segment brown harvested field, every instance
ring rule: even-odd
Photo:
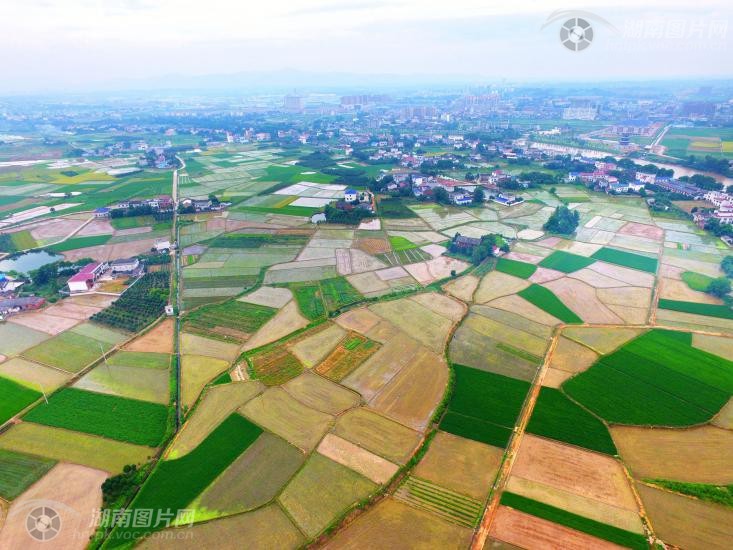
[[[333,433],[374,453],[392,462],[403,464],[411,457],[421,440],[421,435],[417,432],[366,408],[358,408],[345,413],[337,419]]]
[[[290,350],[306,367],[311,368],[316,365],[345,337],[347,333],[339,324],[328,323],[320,327],[322,329],[305,338],[299,340],[294,344],[290,346]]]
[[[597,289],[597,295],[601,301],[608,305],[615,305],[620,306],[642,308],[647,309],[651,304],[652,294],[651,289],[639,287],[623,287],[625,288]]]
[[[546,387],[556,388],[560,388],[563,383],[574,375],[573,373],[566,371],[553,368],[548,368],[546,372],[542,381],[542,385]]]
[[[529,286],[529,282],[523,279],[497,271],[492,271],[483,278],[474,296],[474,301],[481,304],[486,303],[500,297],[515,294],[520,291]]]
[[[733,538],[733,526],[731,509],[650,487],[638,482],[637,487],[655,534],[667,543],[685,549],[728,549]]]
[[[556,369],[572,373],[577,373],[585,371],[588,368],[598,359],[598,355],[588,348],[564,337],[560,337],[551,359],[550,367]]]
[[[263,286],[253,292],[239,298],[238,301],[276,308],[279,309],[285,306],[293,297],[291,290],[287,288],[283,288]]]
[[[531,435],[524,434],[518,454],[512,470],[512,475],[577,494],[607,504],[629,510],[636,510],[636,502],[623,467],[618,461],[611,457]]]
[[[74,296],[64,300],[73,300],[74,303],[103,309],[107,307],[119,297],[115,296],[93,293],[91,294],[87,294]]]
[[[143,239],[124,243],[101,245],[72,250],[62,252],[67,261],[76,261],[86,257],[90,257],[97,261],[107,261],[119,258],[126,258],[143,254],[149,252],[155,243],[155,239]]]
[[[549,237],[538,242],[535,244],[545,247],[550,248],[554,248],[564,240],[559,237]]]
[[[469,545],[473,534],[472,530],[446,522],[435,515],[400,502],[390,497],[381,501],[375,506],[339,532],[324,545],[323,549],[334,550],[364,550],[378,548],[396,548],[408,550],[428,550],[436,548],[451,550],[466,549]]]
[[[722,337],[703,334],[693,334],[693,346],[697,348],[730,360],[733,360],[733,338]]]
[[[721,409],[711,422],[713,425],[729,430],[733,430],[733,398],[731,398]]]
[[[94,533],[96,525],[94,513],[98,511],[102,504],[102,496],[101,485],[108,476],[106,472],[74,464],[60,463],[53,467],[48,473],[12,503],[4,525],[0,531],[0,548],[12,548],[35,549],[49,548],[49,541],[39,541],[31,537],[27,529],[26,518],[38,506],[45,504],[53,507],[60,517],[61,525],[57,535],[52,540],[51,547],[56,548],[83,550],[87,546],[89,537]]]
[[[719,332],[733,333],[733,320],[699,315],[663,309],[657,309],[657,324],[679,327],[689,329]]]
[[[457,492],[482,501],[487,496],[505,450],[444,432],[438,431],[430,444],[428,451],[420,461],[412,473],[416,476]]]
[[[248,418],[306,452],[312,450],[332,425],[333,417],[329,415],[306,406],[288,394],[284,389],[277,387],[268,389],[262,394],[246,403],[239,411]]]
[[[426,429],[433,413],[444,395],[449,376],[449,369],[443,357],[422,348],[399,373],[386,384],[370,402],[371,407],[387,416],[396,420],[405,425],[421,431]]]
[[[719,264],[703,261],[696,260],[691,258],[685,257],[664,256],[662,262],[665,264],[681,268],[685,271],[691,271],[714,277],[720,276],[721,272]]]
[[[235,410],[262,392],[265,388],[259,381],[244,381],[235,383],[214,386],[209,388],[191,416],[186,418],[184,425],[167,452],[166,459],[173,459],[186,454],[196,448],[208,435],[214,429]]]
[[[603,275],[630,285],[651,288],[654,284],[655,278],[653,274],[647,273],[632,269],[603,262],[595,262],[587,268]]]
[[[550,290],[569,308],[573,311],[586,322],[602,324],[602,323],[621,324],[623,323],[622,319],[605,306],[598,298],[593,287],[575,279],[565,277],[565,278],[549,282],[543,285]]]
[[[90,236],[111,234],[115,231],[109,220],[103,219],[94,219],[78,232],[75,236]]]
[[[511,295],[498,298],[489,302],[487,305],[497,309],[517,314],[528,319],[547,326],[553,326],[560,323],[560,320],[542,310],[533,304],[516,295]]]
[[[350,333],[336,347],[314,370],[314,371],[331,380],[339,382],[355,370],[381,348],[380,344],[355,333]]]
[[[382,458],[344,439],[333,434],[327,434],[318,446],[317,451],[328,458],[355,471],[370,480],[380,484],[386,483],[400,469],[397,465]]]
[[[408,298],[378,303],[369,307],[373,312],[390,322],[419,342],[439,353],[443,351],[450,330],[454,322],[436,313],[432,310]]]
[[[103,308],[84,303],[80,301],[75,296],[71,296],[43,310],[44,314],[73,319],[82,320],[87,319]]]
[[[588,268],[584,268],[567,275],[570,277],[584,282],[597,289],[622,287],[627,286],[627,283],[607,276]]]
[[[301,315],[296,302],[292,301],[285,306],[272,318],[268,321],[247,341],[243,347],[244,350],[250,350],[273,342],[299,329],[306,327],[309,322],[306,318]]]
[[[0,362],[0,375],[16,380],[31,386],[37,390],[41,388],[46,392],[50,392],[56,389],[68,381],[73,376],[63,371],[38,364],[22,358],[18,357],[4,362]]]
[[[458,322],[467,313],[467,308],[465,304],[449,297],[433,292],[414,295],[410,299],[440,315],[454,322]]]
[[[380,320],[380,322],[373,328],[366,333],[366,336],[372,340],[383,344],[386,343],[399,333],[399,329],[391,323],[385,320]]]
[[[355,287],[360,293],[368,297],[377,296],[381,295],[389,291],[389,284],[381,279],[373,272],[367,272],[363,273],[346,276],[351,285]]]
[[[229,361],[206,356],[189,354],[181,356],[181,406],[190,408],[196,401],[204,386],[216,376],[226,370],[229,364]]]
[[[649,316],[649,309],[644,307],[640,308],[627,306],[608,304],[608,308],[621,318],[626,324],[633,325],[643,325],[647,323]]]
[[[246,539],[248,546],[252,548],[267,548],[286,550],[300,548],[305,541],[303,536],[277,504],[273,504],[248,513],[235,515],[214,521],[201,523],[188,527],[167,529],[144,540],[138,547],[142,550],[200,550],[204,548],[217,548],[222,549],[239,547],[242,540]]]
[[[421,347],[419,343],[402,332],[397,333],[355,370],[342,379],[342,384],[357,391],[368,401],[372,399],[402,368],[411,363],[413,357]]]
[[[307,372],[285,383],[282,387],[293,397],[305,405],[322,412],[329,414],[337,415],[348,409],[360,405],[361,399],[358,394],[311,372]]]
[[[631,339],[636,337],[645,331],[644,329],[628,328],[609,328],[587,327],[568,327],[563,330],[563,335],[592,349],[601,354],[607,354],[616,349]]]
[[[623,459],[637,478],[662,478],[689,482],[723,484],[733,484],[733,470],[730,466],[733,453],[733,432],[716,427],[704,426],[686,429],[647,428],[624,426],[613,426],[610,431]]]
[[[633,222],[629,222],[616,231],[620,234],[629,235],[651,239],[659,241],[663,239],[664,235],[664,232],[662,228],[655,226]]]
[[[630,510],[603,503],[563,489],[532,481],[516,476],[511,476],[505,489],[511,492],[599,522],[617,527],[632,532],[643,534],[644,530],[638,510]]]
[[[445,256],[441,256],[427,261],[411,264],[404,266],[407,271],[419,282],[424,285],[429,284],[437,280],[446,278],[450,276],[452,271],[460,273],[469,267],[469,264],[457,259]]]
[[[453,296],[465,302],[470,302],[473,300],[473,296],[479,284],[480,280],[478,277],[470,274],[454,279],[442,286],[444,290]]]
[[[612,543],[534,516],[521,512],[505,506],[500,506],[497,510],[490,532],[491,536],[521,548],[559,550],[616,549],[623,548]]]
[[[364,334],[368,332],[383,320],[377,315],[364,306],[363,308],[354,309],[344,313],[334,320],[335,322],[347,330],[352,330]]]
[[[677,280],[681,280],[681,274],[688,270],[681,268],[662,263],[659,267],[659,276]]]
[[[391,249],[390,243],[387,239],[375,238],[361,238],[356,240],[355,247],[371,255],[374,255],[389,252]]]
[[[349,249],[351,270],[352,273],[358,273],[380,269],[386,267],[385,263],[361,250],[352,248],[353,249]]]
[[[147,332],[125,345],[123,349],[129,351],[152,352],[169,353],[173,353],[173,345],[174,323],[173,319],[165,319]]]
[[[513,251],[504,255],[505,258],[513,260],[520,261],[528,263],[537,264],[545,257],[527,253]]]
[[[558,271],[542,267],[538,267],[534,273],[528,279],[530,282],[539,284],[558,279],[565,276],[565,273]]]
[[[200,355],[220,359],[229,362],[233,361],[239,355],[239,346],[234,344],[183,332],[181,335],[181,354],[187,354]]]
[[[29,231],[35,240],[56,240],[59,238],[67,236],[84,224],[84,220],[79,220],[61,218],[40,223]]]
[[[79,324],[79,320],[51,315],[46,315],[44,311],[33,311],[31,312],[25,312],[11,317],[8,321],[16,324],[21,325],[53,335],[59,334]]]
[[[396,266],[388,268],[379,270],[374,273],[380,280],[384,281],[388,281],[405,277],[408,277],[409,275],[405,269],[401,266]]]
[[[274,346],[258,352],[253,355],[249,356],[252,372],[252,378],[260,380],[267,386],[281,385],[295,376],[299,375],[303,371],[303,367],[295,356],[291,353],[283,346]]]
[[[708,304],[723,304],[721,300],[709,294],[691,289],[684,281],[665,278],[660,278],[660,297],[667,299],[692,302]]]

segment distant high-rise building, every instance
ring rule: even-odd
[[[303,110],[303,98],[297,95],[287,94],[284,99],[284,109],[288,111],[299,111]]]

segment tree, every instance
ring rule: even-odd
[[[484,203],[485,199],[485,193],[483,189],[484,188],[478,187],[474,190],[473,194],[472,201],[474,205],[479,205]]]
[[[578,212],[571,210],[566,206],[558,206],[543,227],[547,231],[554,233],[569,235],[573,233],[577,228],[580,216]]]
[[[722,260],[721,264],[721,268],[728,277],[733,277],[733,256],[729,255]]]
[[[45,286],[55,281],[58,275],[58,263],[52,263],[39,267],[32,276],[35,286]]]
[[[731,290],[731,285],[730,280],[726,277],[718,277],[711,282],[708,287],[706,291],[711,294],[719,298],[722,298],[729,294]]]
[[[440,187],[433,188],[433,196],[435,201],[440,204],[450,204],[450,199],[448,193],[444,188]]]
[[[212,205],[216,206],[220,204],[220,201],[213,193],[208,195],[208,198]]]

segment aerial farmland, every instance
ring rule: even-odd
[[[336,223],[316,217],[348,190],[333,171],[301,163],[307,151],[237,144],[181,153],[175,170],[146,170],[118,176],[99,164],[38,164],[0,177],[0,203],[7,226],[1,230],[9,257],[42,251],[72,266],[139,259],[145,271],[102,276],[85,291],[61,294],[37,309],[15,313],[0,324],[0,472],[0,505],[8,513],[0,531],[0,548],[19,546],[25,531],[17,511],[35,498],[62,502],[84,515],[76,520],[83,539],[63,539],[66,548],[142,548],[228,547],[245,536],[252,548],[365,547],[531,548],[649,547],[658,542],[684,548],[722,548],[730,541],[733,434],[733,314],[723,300],[698,289],[701,279],[719,277],[728,246],[684,219],[654,215],[640,196],[612,196],[577,185],[525,189],[513,207],[489,201],[467,207],[375,196],[375,214],[355,223]],[[170,195],[179,207],[167,219],[157,213],[107,218],[98,210],[116,202]],[[453,248],[455,234],[477,241],[494,235],[504,248],[479,261]],[[578,228],[570,234],[551,233],[544,224],[560,205],[578,214]],[[336,157],[340,170],[382,176],[398,169]],[[118,519],[163,509],[178,512],[147,524]],[[179,208],[212,198],[220,208]],[[65,198],[41,201],[39,194],[56,190]]]

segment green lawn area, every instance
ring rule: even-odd
[[[130,506],[132,510],[143,509],[159,511],[184,509],[258,438],[263,430],[235,412],[229,416],[210,433],[194,450],[183,456],[173,460],[161,460]],[[129,545],[129,537],[140,537],[144,534],[161,529],[164,525],[149,527],[121,527],[114,530],[110,537],[106,547],[113,548]]]
[[[652,273],[656,273],[657,267],[657,259],[608,247],[604,247],[593,253],[591,257],[601,261]]]
[[[706,304],[700,303],[674,300],[659,298],[658,308],[664,309],[694,314],[725,319],[733,319],[733,311],[729,306],[725,305]]]
[[[18,383],[13,380],[4,377],[0,377],[0,396],[3,396],[0,400],[0,424],[2,424],[11,418],[38,399],[42,397],[41,392]]]
[[[447,411],[440,424],[440,429],[464,437],[499,447],[506,447],[530,385],[526,382],[461,365],[452,365],[455,376],[455,383]]]
[[[502,272],[522,278],[527,280],[536,271],[537,267],[536,265],[525,262],[510,259],[498,258],[496,266],[496,270]]]
[[[75,237],[54,245],[47,247],[50,250],[58,253],[76,249],[102,245],[106,244],[110,239],[112,235],[94,235],[96,236]]]
[[[562,387],[563,391],[576,401],[608,422],[632,425],[687,426],[708,422],[727,403],[733,391],[733,362],[692,347],[691,334],[655,329],[636,338],[612,353],[602,357],[589,369],[565,382]]]
[[[714,279],[711,277],[703,274],[687,271],[681,274],[682,280],[693,290],[705,292],[710,284]]]
[[[565,323],[572,324],[581,324],[583,320],[571,310],[550,290],[538,284],[533,284],[517,293],[521,297]]]
[[[0,497],[6,500],[13,500],[44,475],[57,463],[53,460],[8,450],[0,449],[0,471],[2,475],[0,479]]]
[[[566,273],[571,273],[593,264],[596,261],[587,257],[574,254],[563,251],[554,251],[554,252],[542,260],[539,265],[546,268],[552,269]]]
[[[154,447],[160,444],[165,433],[168,414],[167,406],[159,404],[86,391],[73,388],[65,388],[52,395],[47,402],[37,406],[24,416],[24,420],[46,425],[105,437],[126,442]]]
[[[621,546],[637,550],[645,550],[649,548],[646,538],[642,535],[628,531],[587,518],[523,496],[506,491],[501,495],[501,504],[535,516],[588,534],[598,538],[612,542]]]

